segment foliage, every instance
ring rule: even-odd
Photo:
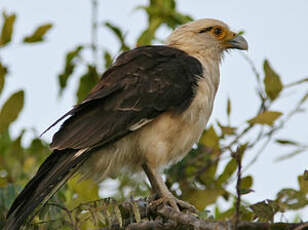
[[[281,157],[277,160],[287,159],[308,150],[307,144],[300,143],[296,140],[276,138],[277,135],[296,114],[304,111],[304,104],[308,98],[308,91],[304,96],[298,95],[299,99],[285,111],[278,111],[273,108],[273,104],[283,100],[282,95],[287,93],[290,89],[300,87],[307,82],[307,78],[296,82],[286,83],[282,82],[280,76],[271,66],[268,60],[264,61],[262,74],[259,73],[248,57],[245,57],[255,73],[257,96],[260,102],[255,109],[255,114],[243,121],[241,125],[236,126],[232,125],[231,116],[233,112],[231,100],[227,99],[226,115],[229,119],[225,122],[218,120],[205,130],[199,142],[184,159],[165,171],[167,184],[171,191],[180,198],[190,202],[200,210],[199,217],[205,219],[226,220],[240,214],[241,220],[273,222],[275,215],[290,210],[300,210],[308,205],[308,175],[307,171],[298,177],[299,189],[283,188],[277,193],[276,199],[262,201],[252,204],[244,200],[237,208],[236,203],[238,198],[253,191],[253,176],[245,174],[245,170],[239,172],[240,178],[239,194],[235,194],[230,186],[237,177],[238,161],[232,156],[239,154],[241,158],[245,158],[247,154],[255,154],[253,160],[243,167],[246,169],[256,162],[266,147],[271,143],[293,148],[292,152]],[[122,175],[117,178],[118,188],[114,196],[117,202],[111,199],[99,200],[99,186],[89,179],[80,183],[78,177],[71,179],[52,199],[33,220],[27,229],[91,229],[98,227],[110,226],[116,222],[118,227],[126,226],[128,220],[138,222],[145,216],[141,209],[147,201],[141,200],[119,203],[132,195],[136,197],[143,197],[149,194],[149,186],[144,182],[139,181],[126,175]],[[10,205],[20,190],[27,182],[49,152],[47,144],[37,137],[32,140],[29,146],[22,145],[22,138],[27,130],[22,131],[15,139],[11,137],[10,127],[18,117],[23,108],[24,102],[24,90],[19,90],[11,95],[0,108],[0,226]],[[76,102],[80,102],[97,82],[101,74],[99,66],[104,66],[96,60],[88,60],[84,51],[100,52],[104,58],[105,69],[111,65],[113,55],[105,47],[101,48],[96,44],[77,44],[65,56],[63,69],[58,77],[60,96],[71,80],[77,80],[73,76],[78,68],[84,68],[84,73],[77,79],[79,83],[76,94]],[[176,0],[149,0],[148,5],[136,7],[148,15],[148,25],[136,39],[136,46],[151,44],[160,39],[155,36],[157,31],[162,25],[172,29],[193,19],[176,10]],[[16,15],[3,12],[0,40],[0,50],[12,43]],[[22,39],[24,45],[30,45],[34,43],[43,43],[53,24],[42,24],[34,32]],[[116,37],[120,45],[120,51],[130,50],[124,31],[112,22],[106,21],[102,25],[109,29]],[[0,58],[0,96],[4,88],[9,69]],[[226,210],[222,211],[217,202],[218,198],[228,202],[229,206]],[[213,214],[209,214],[206,209],[210,205],[215,205],[215,210]]]
[[[60,88],[60,95],[65,88],[67,84],[67,82],[69,78],[73,73],[75,68],[75,63],[77,60],[81,51],[82,51],[83,47],[84,46],[77,46],[76,48],[66,54],[65,65],[64,69],[60,75],[58,77]]]
[[[2,27],[0,39],[0,47],[6,45],[11,41],[14,27],[15,19],[16,21],[16,16],[15,14],[7,15],[5,11],[3,13],[3,19],[4,21]]]
[[[33,32],[34,33],[30,35],[26,37],[25,37],[23,41],[26,43],[35,43],[44,41],[44,35],[52,28],[52,24],[45,24],[40,26]]]

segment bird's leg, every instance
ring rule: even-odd
[[[169,203],[175,210],[180,211],[179,206],[185,209],[195,212],[197,211],[195,207],[192,205],[184,201],[178,199],[169,191],[162,178],[156,169],[153,169],[150,167],[145,163],[142,166],[151,184],[153,192],[158,194],[160,198],[156,201],[154,202],[159,204],[162,203]]]

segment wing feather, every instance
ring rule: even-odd
[[[63,123],[59,131],[54,135],[51,147],[54,149],[65,149],[67,148],[78,149],[89,147],[97,147],[116,140],[137,129],[132,127],[142,128],[141,124],[143,120],[152,120],[160,114],[169,110],[173,110],[176,112],[182,112],[188,107],[194,96],[195,87],[200,76],[202,76],[202,68],[200,62],[179,49],[163,46],[145,46],[121,54],[115,63],[103,76],[99,83],[93,89],[83,102],[72,109],[69,113],[70,117]]]
[[[25,221],[40,203],[44,204],[75,172],[88,158],[95,148],[114,141],[143,127],[165,111],[173,110],[178,113],[184,111],[190,104],[194,96],[194,90],[198,79],[202,74],[202,67],[198,60],[177,49],[163,46],[148,46],[134,49],[120,55],[115,63],[103,76],[99,82],[81,104],[77,105],[54,123],[46,131],[63,119],[66,118],[59,131],[55,134],[51,145],[53,152],[44,162],[36,174],[15,200],[8,213],[5,229],[17,230]]]

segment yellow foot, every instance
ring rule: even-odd
[[[177,199],[174,197],[164,197],[160,198],[151,202],[151,206],[156,207],[157,207],[161,205],[168,205],[172,207],[174,209],[179,212],[182,210],[188,210],[194,213],[197,213],[198,211],[194,206],[187,202]]]

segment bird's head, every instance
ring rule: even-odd
[[[167,44],[174,47],[181,49],[192,55],[202,56],[205,55],[216,56],[220,59],[224,51],[232,49],[248,50],[248,44],[246,40],[240,35],[230,30],[228,26],[224,23],[218,20],[212,19],[199,19],[201,20],[194,21],[179,27],[168,37]]]

